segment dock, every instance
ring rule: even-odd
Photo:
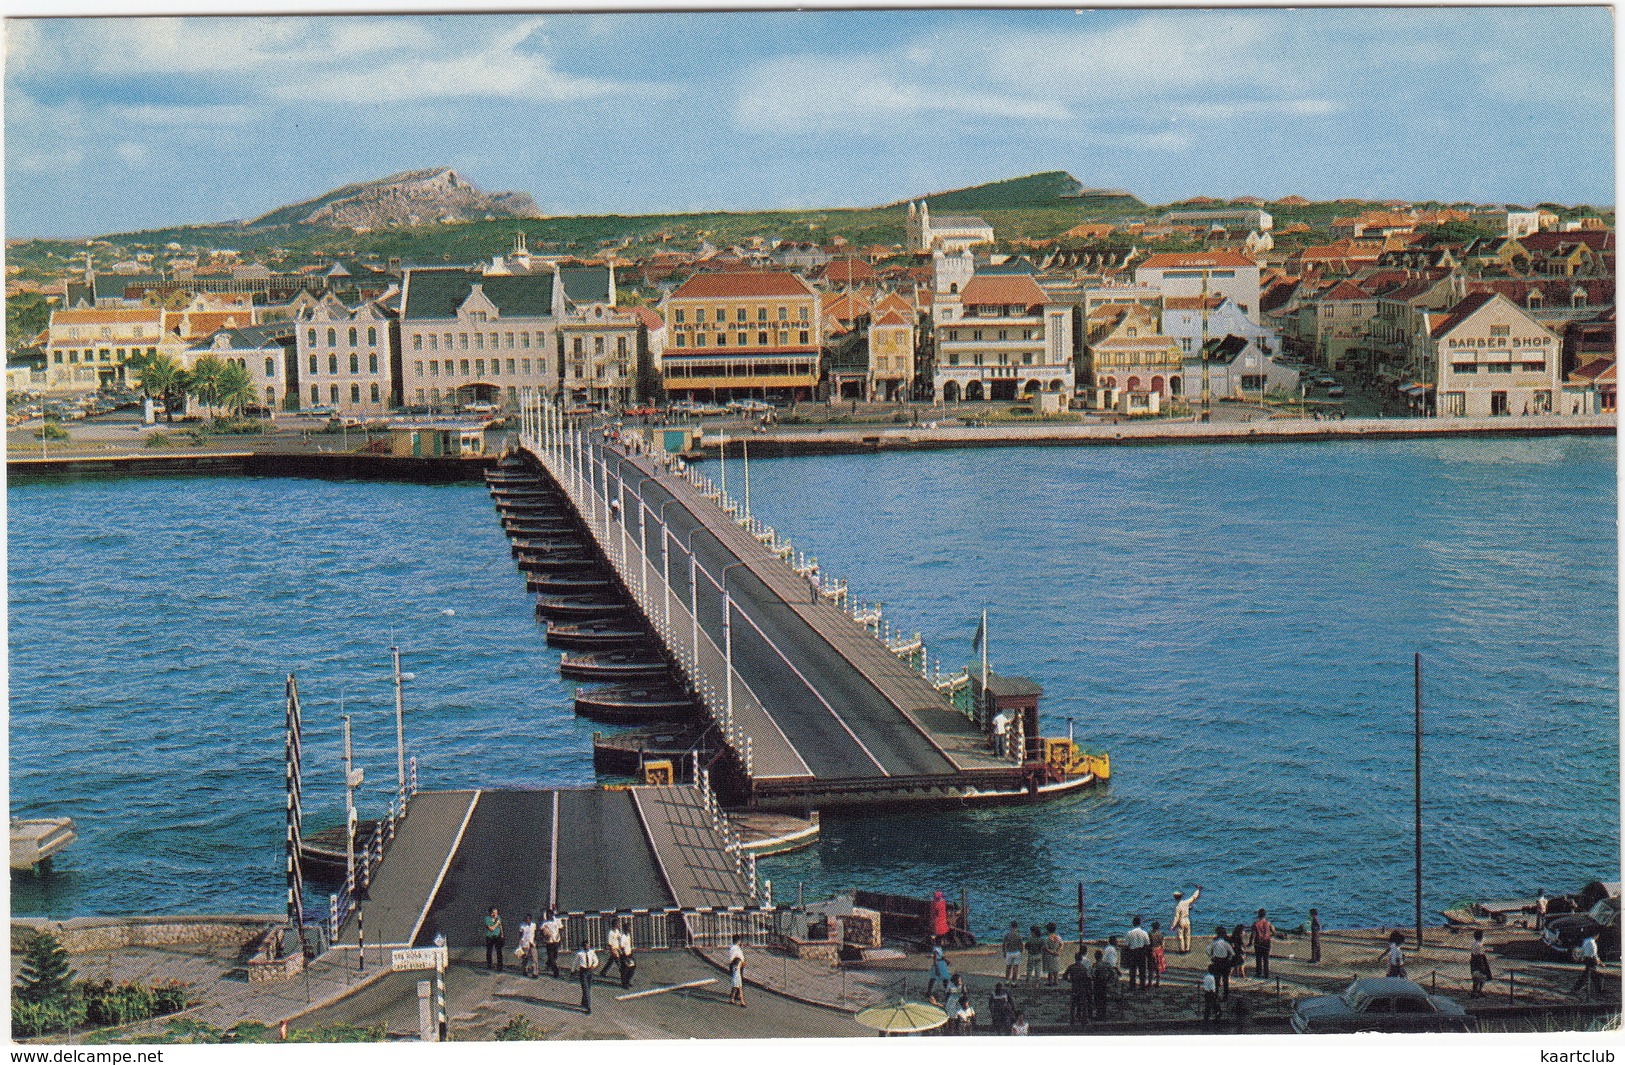
[[[739,515],[737,505],[702,477],[640,436],[622,441],[590,423],[573,420],[533,396],[526,400],[519,454],[522,464],[556,492],[661,649],[725,744],[732,770],[731,805],[795,811],[892,803],[1008,801],[1077,790],[1107,776],[1107,764],[1052,757],[1057,741],[1039,738],[1035,708],[1024,741],[998,754],[985,726],[992,699],[953,702],[911,644],[906,652],[880,638],[878,619],[852,611],[842,589],[815,583],[773,531]]]

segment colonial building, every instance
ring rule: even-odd
[[[295,323],[284,322],[241,328],[221,328],[187,349],[185,353],[185,364],[193,367],[200,358],[212,357],[224,362],[236,364],[248,372],[255,388],[257,404],[273,412],[282,409],[296,409],[298,397],[298,367]]]
[[[86,307],[52,311],[46,340],[46,381],[42,391],[47,394],[89,393],[104,387],[131,386],[136,382],[126,371],[125,363],[139,355],[156,355],[162,350],[180,362],[186,346],[178,335],[166,330],[166,312],[160,308],[142,306],[138,307]]]
[[[991,244],[995,241],[993,228],[983,219],[973,216],[942,216],[934,220],[930,217],[928,205],[923,201],[909,203],[906,226],[909,251],[923,253],[939,250],[953,252],[984,244]]]
[[[690,278],[668,295],[661,308],[669,335],[662,360],[662,385],[669,396],[680,399],[720,399],[760,396],[770,399],[811,399],[818,384],[821,340],[821,294],[797,275],[782,271],[700,274]]]
[[[870,396],[892,402],[907,397],[912,389],[915,367],[917,317],[913,301],[894,294],[888,294],[877,302],[871,312],[868,334],[870,358]]]
[[[1135,267],[1135,283],[1159,288],[1166,297],[1196,297],[1215,295],[1232,299],[1244,316],[1255,323],[1259,321],[1260,283],[1260,267],[1255,260],[1235,251],[1168,253],[1152,255]]]
[[[1443,417],[1484,417],[1527,414],[1576,413],[1555,402],[1562,394],[1559,338],[1535,321],[1502,295],[1482,292],[1469,294],[1432,328],[1430,338],[1435,350],[1437,413]]]
[[[1094,407],[1124,413],[1157,413],[1165,400],[1186,394],[1182,356],[1178,344],[1159,330],[1157,317],[1151,309],[1139,304],[1110,304],[1097,308],[1086,321],[1088,332],[1084,358],[1094,389]]]
[[[510,403],[527,387],[555,396],[560,387],[555,273],[548,272],[491,276],[461,267],[407,270],[403,282],[400,339],[403,403],[409,407],[447,408],[474,403]]]
[[[1279,365],[1272,354],[1263,348],[1254,336],[1227,334],[1210,339],[1205,349],[1205,361],[1201,350],[1195,357],[1185,356],[1184,375],[1193,385],[1191,392],[1199,394],[1204,368],[1210,396],[1243,399],[1257,399],[1262,392],[1298,393],[1300,380],[1298,371]]]
[[[637,392],[640,319],[618,309],[614,267],[608,266],[560,267],[557,272],[562,303],[558,320],[564,387],[568,399],[622,406],[629,404]]]
[[[1246,338],[1271,357],[1278,356],[1281,350],[1280,338],[1274,330],[1249,318],[1232,298],[1215,295],[1206,297],[1205,311],[1202,297],[1176,296],[1167,298],[1163,303],[1161,319],[1161,332],[1178,343],[1183,354],[1187,356],[1201,351],[1204,340],[1231,335]]]
[[[935,340],[934,395],[943,402],[986,399],[1007,400],[1038,391],[1072,394],[1076,378],[1072,355],[1072,307],[1052,300],[1030,275],[1022,274],[997,274],[989,276],[975,275],[957,292],[942,293],[940,276],[938,298],[933,311]]]
[[[335,297],[320,298],[294,325],[297,363],[300,369],[301,407],[332,406],[345,415],[360,417],[382,417],[393,407],[401,405],[398,374],[394,366],[396,316],[380,301],[364,301],[351,308]]]

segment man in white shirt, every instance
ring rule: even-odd
[[[1143,991],[1148,985],[1149,969],[1149,935],[1142,926],[1142,917],[1137,915],[1133,918],[1131,927],[1124,937],[1124,947],[1127,955],[1128,985],[1132,989],[1137,987]]]
[[[546,964],[553,978],[561,978],[562,974],[558,964],[558,958],[563,942],[563,922],[550,910],[539,928],[539,933],[543,947],[546,953]]]
[[[539,977],[536,946],[537,925],[532,915],[527,914],[520,927],[520,938],[517,946],[523,974],[532,978]]]
[[[623,922],[612,927],[606,936],[606,941],[609,957],[605,962],[602,973],[606,975],[613,964],[618,966],[622,989],[628,989],[631,984],[634,962],[632,958],[632,939]]]
[[[1009,726],[1012,720],[1005,711],[1002,710],[991,719],[991,730],[995,752],[1000,757],[1005,757],[1007,752]]]
[[[1589,985],[1590,989],[1600,996],[1602,992],[1600,975],[1597,970],[1599,958],[1599,949],[1594,931],[1584,939],[1579,949],[1579,959],[1585,968],[1570,994],[1579,994],[1585,991]]]
[[[742,944],[742,937],[736,936],[728,951],[727,958],[730,974],[730,1002],[744,1008],[745,1004],[743,993],[743,971],[745,964],[745,957]]]
[[[1197,885],[1195,890],[1188,899],[1184,898],[1182,891],[1175,890],[1174,895],[1175,905],[1171,928],[1175,932],[1181,954],[1190,953],[1190,910],[1201,894],[1201,886]]]
[[[1229,976],[1233,962],[1234,952],[1226,936],[1225,929],[1221,926],[1216,929],[1213,940],[1206,949],[1210,962],[1208,971],[1214,976],[1224,998],[1228,998],[1229,984]]]
[[[581,991],[581,1010],[589,1016],[592,1012],[591,1003],[591,990],[592,982],[597,965],[597,953],[584,942],[575,954],[575,969]]]
[[[1543,930],[1546,924],[1549,906],[1549,900],[1543,888],[1538,890],[1538,895],[1535,905],[1536,922],[1535,929],[1538,933]]]

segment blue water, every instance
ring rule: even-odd
[[[1457,898],[1568,888],[1619,867],[1615,444],[1610,439],[1550,439],[995,450],[753,461],[751,506],[904,628],[921,630],[946,665],[966,662],[980,608],[989,607],[993,668],[1041,681],[1046,730],[1111,750],[1115,780],[1098,793],[1032,807],[827,819],[817,848],[760,863],[779,899],[851,888],[968,891],[977,928],[1070,918],[1078,881],[1086,885],[1092,927],[1164,912],[1175,887],[1205,886],[1198,914],[1233,923],[1263,905],[1292,925],[1314,904],[1332,926],[1408,922],[1411,906],[1411,654],[1421,651],[1426,667],[1425,906],[1433,915]],[[414,673],[407,726],[426,787],[590,782],[590,727],[575,720],[482,488],[252,480],[173,480],[13,486],[9,488],[12,814],[71,813],[84,836],[49,879],[12,881],[15,913],[278,910],[281,897],[281,675],[297,669],[306,698],[312,811],[339,809],[336,755],[339,684],[367,681],[350,693],[360,758],[383,795],[394,772],[386,657],[392,629]]]

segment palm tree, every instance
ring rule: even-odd
[[[202,402],[212,419],[213,407],[220,402],[222,376],[225,372],[228,364],[213,355],[205,355],[197,360],[188,375],[188,392]]]
[[[170,394],[182,390],[184,373],[177,362],[168,353],[160,352],[151,356],[144,354],[130,360],[128,364],[139,376],[140,391],[148,398],[162,398],[166,408],[166,421],[173,423],[173,407]]]
[[[239,414],[243,408],[256,402],[258,396],[251,375],[244,367],[234,362],[228,362],[224,367],[217,380],[217,400],[233,415]]]

